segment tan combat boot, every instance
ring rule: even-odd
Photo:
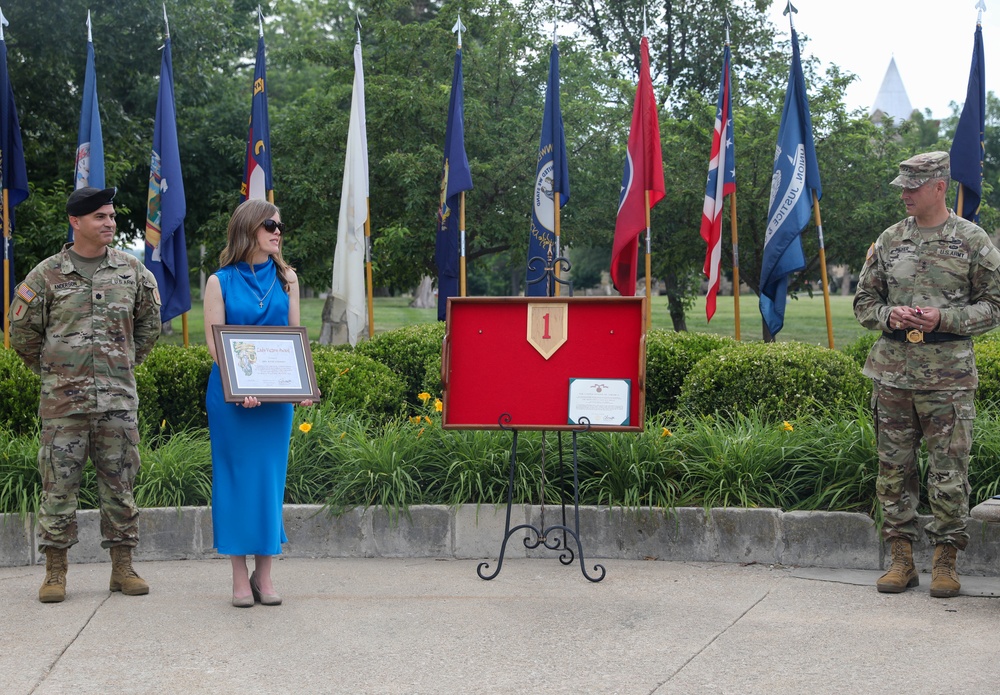
[[[930,587],[930,596],[938,598],[947,598],[959,596],[960,584],[956,566],[957,547],[950,544],[936,544],[932,565],[932,579]]]
[[[131,563],[131,547],[123,545],[110,547],[110,552],[112,563],[112,571],[109,588],[112,592],[119,591],[126,595],[144,595],[149,593],[149,586],[134,570]]]
[[[46,556],[46,575],[38,594],[40,602],[47,603],[61,602],[65,599],[66,589],[67,557],[67,549],[46,546],[43,551]]]
[[[883,593],[902,593],[908,588],[917,586],[919,582],[919,576],[915,567],[912,555],[912,545],[909,539],[901,537],[892,537],[891,542],[891,553],[892,563],[887,572],[877,580],[877,591]]]

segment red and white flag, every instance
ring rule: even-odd
[[[730,50],[727,44],[724,50],[724,60],[708,175],[700,234],[707,244],[704,272],[709,282],[708,293],[706,299],[706,314],[709,322],[716,311],[716,301],[721,275],[721,237],[722,215],[725,197],[736,190],[731,94],[730,87]]]
[[[654,207],[664,196],[665,192],[661,146],[656,103],[650,74],[648,40],[644,36],[641,40],[641,67],[636,93],[620,195],[620,204],[616,221],[610,274],[615,288],[622,296],[634,296],[636,288],[638,245],[639,234],[648,228],[646,222],[646,192],[649,191],[649,208]]]

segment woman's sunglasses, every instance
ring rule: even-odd
[[[276,221],[272,219],[266,219],[262,224],[263,228],[269,233],[273,233],[278,230],[284,236],[286,228],[284,223]]]

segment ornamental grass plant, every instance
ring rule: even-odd
[[[577,436],[581,504],[631,509],[680,507],[769,507],[787,510],[826,510],[878,514],[874,485],[878,470],[874,430],[866,407],[825,409],[780,422],[757,412],[707,416],[680,411],[650,422],[642,433],[586,432]],[[354,507],[385,509],[395,520],[415,504],[505,504],[510,470],[511,431],[442,431],[438,414],[430,400],[419,413],[382,422],[322,406],[297,409],[291,439],[285,502],[324,505],[335,514]],[[176,507],[211,503],[211,461],[207,430],[196,429],[145,438],[141,446],[142,466],[136,480],[135,495],[141,507]],[[514,474],[513,502],[537,504],[541,501],[544,451],[544,503],[557,504],[562,496],[572,502],[572,433],[520,432]],[[36,463],[39,437],[0,430],[0,512],[24,515],[36,511],[41,486]],[[982,404],[976,422],[970,470],[971,505],[1000,492],[1000,408]],[[97,508],[96,477],[90,464],[85,469],[79,500],[80,508]],[[922,491],[921,511],[927,512],[926,491]],[[926,472],[926,460],[921,461],[921,485]]]

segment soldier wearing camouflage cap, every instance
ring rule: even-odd
[[[960,589],[955,557],[970,541],[966,528],[969,492],[968,469],[975,412],[974,397],[978,379],[971,337],[989,331],[1000,323],[1000,253],[982,228],[952,213],[944,203],[950,180],[950,158],[947,152],[929,152],[903,161],[892,184],[898,186],[909,217],[885,230],[872,245],[860,275],[854,303],[855,316],[864,327],[882,332],[869,354],[863,371],[874,383],[872,402],[880,467],[875,489],[884,510],[883,536],[891,545],[892,564],[877,583],[878,592],[899,593],[920,583],[912,554],[912,543],[920,536],[916,521],[920,487],[917,459],[922,441],[928,452],[927,496],[934,519],[923,529],[935,547],[930,592],[933,597],[956,597]]]
[[[135,367],[149,354],[160,332],[160,300],[153,274],[131,255],[110,247],[116,228],[113,200],[116,190],[84,187],[74,191],[68,198],[66,209],[74,240],[35,267],[17,287],[9,310],[11,344],[29,368],[41,376],[39,466],[43,487],[38,516],[39,550],[46,555],[46,576],[38,595],[41,602],[61,602],[65,597],[68,548],[77,542],[76,506],[83,470],[89,456],[97,472],[103,547],[111,549],[112,567],[110,589],[130,595],[146,594],[150,589],[131,566],[131,552],[138,542],[138,513],[131,490],[139,466]]]

